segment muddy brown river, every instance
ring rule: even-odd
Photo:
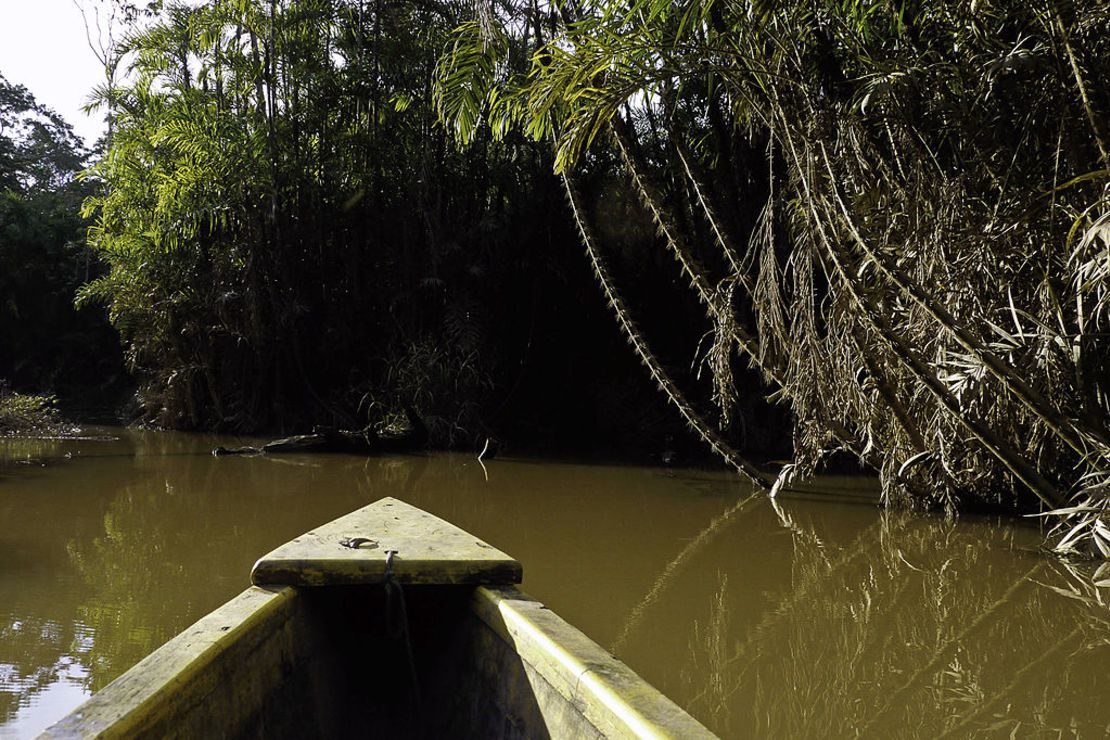
[[[1105,737],[1110,731],[1110,574],[1044,557],[1037,549],[1042,536],[1030,522],[965,518],[955,522],[880,510],[874,484],[864,478],[823,479],[772,504],[724,472],[497,459],[480,464],[471,456],[438,455],[371,458],[337,455],[213,458],[208,450],[249,440],[103,428],[113,439],[57,440],[0,439],[0,737],[32,737],[185,627],[244,588],[254,559],[299,533],[384,496],[396,496],[465,528],[519,559],[526,569],[523,588],[569,620],[723,737]]]

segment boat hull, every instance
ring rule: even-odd
[[[510,586],[406,586],[402,593],[379,584],[320,588],[251,587],[164,645],[45,733],[45,737],[327,737],[345,735],[395,737],[713,737],[704,727],[624,665],[536,600]]]

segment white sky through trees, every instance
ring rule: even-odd
[[[0,0],[0,71],[10,82],[26,86],[39,102],[59,113],[91,147],[104,131],[103,111],[88,116],[81,110],[92,88],[104,80],[102,67],[88,46],[81,14],[71,0]]]

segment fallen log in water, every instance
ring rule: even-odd
[[[343,430],[331,427],[315,427],[312,433],[292,436],[278,439],[261,446],[224,447],[220,446],[213,449],[212,454],[216,456],[273,454],[307,452],[319,453],[386,454],[410,451],[424,446],[428,439],[428,431],[422,420],[411,407],[406,406],[405,411],[409,424],[409,430],[396,433],[379,433],[369,428],[359,431]]]

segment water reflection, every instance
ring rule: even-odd
[[[966,519],[957,522],[880,512],[866,481],[838,479],[775,504],[756,496],[726,474],[496,460],[485,463],[453,456],[382,458],[311,456],[215,459],[206,453],[213,445],[245,442],[196,436],[124,432],[114,441],[0,442],[9,459],[39,459],[47,464],[0,466],[0,734],[28,735],[46,726],[177,632],[242,589],[255,558],[312,526],[386,495],[397,496],[455,522],[519,558],[525,565],[525,587],[619,656],[720,734],[728,736],[964,736],[976,733],[1102,735],[1110,725],[1110,708],[1101,700],[1110,630],[1106,601],[1110,575],[1042,558],[1034,549],[1038,533],[1006,523]]]
[[[753,595],[735,586],[741,567],[718,573],[715,589],[703,601],[688,638],[689,656],[680,673],[688,708],[726,735],[792,737],[965,737],[971,735],[1105,736],[1110,714],[1100,696],[1107,678],[1108,614],[1091,577],[1024,547],[1034,538],[1007,525],[980,521],[946,522],[885,512],[832,556],[817,544],[826,534],[830,517],[795,510],[787,547],[781,547],[783,584],[764,593],[761,608],[753,610],[738,602]],[[1072,581],[1072,591],[1059,584]]]

